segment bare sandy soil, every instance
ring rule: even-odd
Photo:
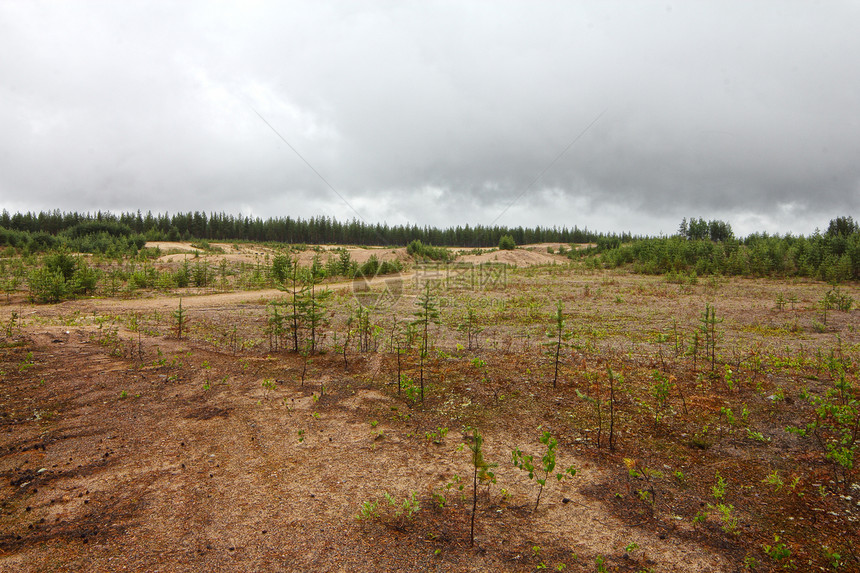
[[[232,263],[256,264],[265,262],[278,254],[277,250],[262,245],[246,244],[210,243],[213,251],[207,252],[192,246],[188,243],[172,242],[147,242],[146,247],[159,247],[162,251],[171,252],[158,258],[159,263],[180,263],[187,260],[192,262],[195,255],[217,265],[222,259]],[[331,257],[337,258],[343,249],[349,252],[351,259],[360,265],[366,262],[374,255],[381,261],[396,261],[406,262],[410,260],[405,248],[366,247],[349,247],[322,245],[316,250],[308,249],[293,255],[302,266],[309,266],[317,255],[323,264]]]
[[[804,308],[812,308],[822,286],[814,283],[781,284],[743,280],[678,288],[657,278],[563,273],[549,266],[518,273],[504,291],[474,294],[469,303],[486,305],[482,348],[464,351],[460,319],[465,301],[459,293],[443,293],[428,374],[428,397],[423,404],[410,399],[396,386],[397,355],[389,349],[388,314],[378,314],[377,351],[341,353],[350,283],[335,283],[324,353],[306,359],[273,344],[267,332],[267,302],[285,293],[276,290],[183,297],[190,321],[181,340],[174,329],[178,297],[159,295],[129,300],[93,299],[38,306],[20,302],[0,307],[0,529],[0,571],[533,571],[539,569],[593,572],[602,562],[608,571],[725,572],[744,570],[745,558],[756,556],[760,571],[777,570],[779,564],[763,562],[761,544],[773,538],[756,520],[755,513],[786,500],[738,487],[743,470],[751,473],[750,485],[763,488],[756,460],[802,459],[797,443],[780,437],[785,418],[765,395],[791,380],[763,375],[765,396],[753,387],[700,389],[685,358],[671,356],[665,342],[652,343],[656,332],[671,332],[673,322],[694,329],[705,301],[718,300],[726,357],[759,341],[757,353],[835,343],[834,332],[847,350],[859,344],[855,313],[834,313],[824,334],[814,333],[815,310],[773,311],[773,294],[789,287]],[[652,453],[637,444],[633,432],[652,433],[648,398],[623,397],[627,416],[618,453],[594,445],[594,428],[574,422],[577,389],[589,393],[610,362],[632,380],[648,380],[662,360],[678,362],[666,371],[689,378],[685,400],[674,396],[664,431],[685,445],[697,411],[717,412],[729,399],[750,405],[753,420],[772,420],[767,445],[732,434],[724,421],[710,451],[674,444]],[[550,361],[541,345],[558,299],[567,301],[579,333],[591,332],[592,348],[566,350],[563,381],[552,387]],[[559,468],[575,465],[578,475],[560,482],[550,477],[535,512],[536,483],[510,463],[516,446],[541,458],[540,435],[546,429],[559,438]],[[708,504],[715,469],[731,479],[733,501],[742,518],[737,533],[725,534],[714,515],[698,525],[692,518]],[[481,427],[487,460],[498,463],[496,484],[480,488],[474,547],[470,543],[471,502],[470,427]],[[644,481],[625,470],[628,458],[666,474],[650,486],[656,502],[643,504]],[[510,252],[517,264],[561,262],[545,250]],[[384,491],[401,503],[413,494],[421,507],[409,518],[386,505]],[[410,289],[390,313],[413,318],[415,291]],[[820,501],[823,515],[851,508],[833,495]],[[417,355],[401,356],[410,376],[417,381]],[[378,503],[375,518],[356,519],[365,503]],[[688,484],[669,484],[675,468],[683,468]],[[813,519],[819,514],[800,508],[790,515]],[[814,479],[803,477],[803,485],[813,498]],[[814,471],[826,476],[827,467],[815,464]],[[814,528],[837,527],[820,520]]]
[[[521,506],[502,503],[482,511],[476,551],[468,547],[466,520],[461,508],[437,530],[438,540],[427,539],[420,526],[404,526],[401,531],[355,521],[362,500],[379,498],[384,489],[401,498],[416,490],[425,498],[428,484],[440,485],[453,475],[468,476],[464,455],[456,449],[460,436],[430,448],[410,435],[420,423],[392,424],[383,419],[377,429],[386,435],[376,440],[368,422],[395,404],[388,396],[367,388],[345,390],[332,381],[332,393],[314,404],[311,389],[281,388],[266,397],[253,376],[237,374],[204,393],[202,376],[166,381],[158,371],[140,373],[130,379],[123,367],[87,352],[87,340],[76,331],[60,344],[75,354],[55,353],[58,359],[88,359],[93,366],[79,370],[74,388],[55,388],[52,396],[57,418],[37,425],[52,427],[48,436],[34,429],[15,439],[5,461],[17,464],[6,472],[10,481],[2,493],[24,518],[3,537],[4,571],[77,570],[408,570],[531,570],[531,547],[524,543],[522,529],[537,543],[557,545],[550,555],[561,560],[635,542],[653,549],[650,559],[680,564],[669,571],[718,570],[719,561],[701,548],[641,530],[630,530],[597,503],[575,492],[600,474],[585,472],[575,485],[549,492],[537,517]],[[531,497],[532,490],[521,480],[504,484],[520,498]],[[502,460],[507,443],[496,441],[487,456]],[[299,443],[295,428],[304,427],[305,439]],[[120,387],[130,395],[119,399]],[[212,366],[219,377],[226,370]]]
[[[360,265],[368,261],[372,256],[376,256],[379,261],[395,261],[406,262],[411,260],[403,247],[396,248],[376,247],[346,247],[350,255],[351,259]],[[300,253],[298,258],[300,265],[307,266],[312,263],[314,257],[319,253],[320,258],[323,263],[330,257],[338,257],[340,250],[345,248],[336,246],[323,246],[324,251],[320,253],[312,251],[304,251]]]
[[[437,446],[423,435],[451,421],[406,405],[386,383],[374,360],[358,359],[346,373],[336,357],[319,358],[303,387],[296,380],[300,360],[290,355],[235,357],[195,342],[160,336],[143,336],[139,349],[133,333],[120,331],[121,347],[135,358],[123,356],[92,327],[32,326],[17,339],[22,345],[4,351],[2,462],[0,570],[12,572],[55,570],[289,571],[440,571],[533,570],[536,564],[533,545],[544,547],[543,559],[573,566],[580,557],[610,552],[635,543],[650,550],[640,561],[660,563],[663,571],[725,571],[722,558],[681,537],[630,527],[581,490],[599,482],[603,472],[565,452],[562,461],[581,467],[580,475],[560,486],[550,485],[537,513],[530,512],[535,486],[513,472],[498,484],[514,497],[507,502],[496,487],[481,503],[476,548],[468,545],[468,504],[453,496],[448,509],[433,509],[432,490],[441,490],[457,474],[468,484],[469,469],[465,435],[455,427]],[[363,500],[380,500],[384,490],[401,499],[417,491],[426,518],[394,525],[356,520]],[[515,428],[506,423],[485,429],[488,459],[504,463],[512,448],[533,441],[536,428]],[[31,352],[34,366],[24,372],[10,371]],[[276,381],[272,391],[260,386],[266,378]],[[225,304],[219,312],[237,312]]]
[[[561,255],[547,253],[545,246],[543,249],[531,249],[526,246],[513,250],[499,250],[490,252],[486,252],[479,255],[461,255],[456,261],[476,264],[493,263],[507,264],[516,267],[524,267],[537,265],[554,264],[567,264],[570,260]]]
[[[277,254],[275,250],[264,246],[248,244],[211,243],[212,247],[222,252],[206,253],[186,242],[150,242],[145,245],[153,248],[157,247],[164,251],[183,251],[178,253],[166,254],[158,259],[163,263],[176,263],[188,259],[190,255],[204,256],[208,260],[216,264],[222,259],[232,262],[256,263]],[[483,254],[460,255],[456,261],[476,264],[487,263],[503,263],[518,267],[556,263],[564,264],[570,261],[562,255],[547,253],[547,247],[551,247],[555,253],[561,247],[570,249],[570,245],[559,243],[528,244],[511,251],[486,250]],[[300,265],[307,266],[312,262],[315,256],[319,256],[323,264],[330,257],[338,257],[343,248],[348,251],[352,260],[361,265],[375,255],[379,261],[391,261],[395,260],[405,263],[412,261],[405,248],[367,247],[347,247],[332,245],[320,245],[316,251],[310,249],[299,252],[297,258]],[[449,249],[455,252],[462,249]]]
[[[203,252],[203,250],[196,247],[191,246],[191,244],[187,242],[169,241],[149,241],[144,245],[148,248],[157,248],[163,251],[173,251],[171,250],[189,252]]]

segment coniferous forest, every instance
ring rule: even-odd
[[[403,246],[416,239],[426,244],[473,248],[497,246],[502,235],[511,235],[518,244],[549,242],[580,243],[592,242],[603,235],[580,228],[511,228],[500,226],[473,226],[440,228],[412,225],[369,224],[356,219],[346,222],[323,216],[306,219],[286,217],[264,219],[218,213],[193,212],[172,214],[132,213],[115,214],[103,212],[94,213],[63,212],[17,213],[11,216],[5,209],[0,216],[0,244],[11,244],[8,231],[42,234],[35,241],[51,243],[44,234],[55,236],[71,233],[73,237],[103,231],[116,236],[143,235],[148,241],[202,239],[222,241],[226,240],[316,244],[380,245]],[[630,240],[630,235],[618,235],[619,240]]]
[[[345,222],[322,216],[305,219],[286,217],[264,219],[218,213],[191,212],[171,214],[133,213],[114,214],[109,212],[85,213],[59,211],[11,214],[4,209],[0,217],[0,247],[9,247],[24,253],[38,253],[64,247],[72,252],[125,254],[139,251],[147,241],[201,240],[401,247],[417,241],[426,247],[496,248],[503,237],[511,237],[517,245],[540,243],[589,244],[589,248],[567,251],[568,256],[575,259],[585,258],[590,267],[615,268],[629,266],[633,271],[646,274],[761,276],[789,277],[798,276],[834,282],[860,279],[860,225],[850,216],[834,218],[824,232],[817,230],[810,236],[754,233],[744,237],[735,237],[730,224],[723,221],[685,218],[673,236],[642,237],[623,232],[597,232],[577,227],[515,227],[471,225],[443,228],[412,225],[371,224],[355,219]]]

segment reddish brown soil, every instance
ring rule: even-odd
[[[712,457],[753,458],[756,444],[727,438],[701,457],[710,472],[696,491],[656,485],[657,504],[637,502],[642,484],[627,477],[622,458],[646,461],[651,455],[625,433],[620,452],[595,448],[591,434],[564,421],[577,387],[589,391],[586,373],[604,373],[606,362],[623,365],[631,379],[639,367],[649,372],[658,354],[627,346],[678,316],[684,328],[694,323],[705,299],[720,297],[727,341],[741,341],[789,318],[770,312],[769,283],[735,281],[718,292],[678,297],[657,279],[584,277],[563,280],[533,318],[525,305],[504,325],[492,325],[484,334],[484,350],[463,354],[451,320],[436,329],[438,351],[429,371],[434,386],[423,406],[409,401],[394,385],[396,361],[390,352],[350,353],[347,370],[330,334],[327,354],[312,357],[303,383],[304,358],[286,351],[271,352],[265,338],[265,302],[281,291],[225,294],[183,298],[191,319],[189,332],[180,340],[170,328],[176,297],[75,301],[49,306],[15,305],[2,308],[0,322],[7,324],[13,311],[25,320],[2,339],[0,366],[0,571],[527,571],[564,564],[566,571],[595,571],[595,560],[604,559],[609,571],[738,571],[747,555],[761,556],[762,530],[745,516],[740,535],[723,535],[712,518],[701,527],[690,520],[705,503],[714,466],[737,482],[732,465],[716,466]],[[559,291],[588,302],[575,310],[579,324],[595,313],[605,315],[591,324],[609,330],[595,353],[568,351],[564,380],[554,389],[547,381],[547,358],[537,345]],[[563,482],[549,481],[534,513],[535,484],[509,462],[514,447],[540,454],[539,434],[549,428],[559,439],[559,466],[576,465],[579,474]],[[497,483],[479,497],[475,545],[470,545],[471,500],[444,486],[458,475],[472,496],[468,425],[481,427],[488,459],[499,463]],[[373,520],[356,519],[364,501],[380,501],[385,490],[401,501],[414,490],[421,508],[410,520],[386,511]],[[524,292],[558,282],[558,274],[536,274],[493,296],[515,301]],[[833,317],[829,327],[843,332],[845,346],[857,343],[852,315]],[[684,408],[719,408],[720,396],[692,392]],[[342,325],[346,296],[335,299],[332,332]],[[527,324],[539,334],[509,343],[517,324]],[[820,285],[795,285],[802,299],[814,300]],[[693,451],[680,456],[691,479],[697,476]],[[473,357],[491,364],[485,377],[468,368]],[[413,298],[400,300],[400,316],[414,312]],[[449,434],[434,441],[425,435],[444,426]],[[447,507],[435,506],[433,493],[446,492]],[[130,329],[136,314],[140,329]],[[624,433],[636,427],[629,418]]]

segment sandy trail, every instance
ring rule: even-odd
[[[163,310],[171,310],[176,308],[181,297],[183,308],[199,310],[227,308],[243,305],[263,305],[274,298],[286,295],[288,291],[277,289],[256,290],[180,296],[173,294],[158,294],[152,297],[125,299],[107,298],[103,299],[95,298],[71,300],[56,304],[35,306],[25,302],[16,302],[0,308],[0,320],[7,320],[14,311],[21,316],[33,315],[68,314],[76,312],[84,313],[129,312]],[[414,272],[374,278],[368,281],[342,281],[318,285],[318,288],[338,291],[368,285],[372,288],[382,285],[387,281],[397,281],[408,282],[413,279]]]

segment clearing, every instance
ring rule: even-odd
[[[393,303],[360,318],[350,281],[315,286],[330,289],[314,352],[292,352],[293,335],[272,309],[288,313],[291,292],[274,288],[235,291],[214,286],[148,290],[37,306],[15,296],[0,313],[0,571],[304,571],[674,571],[860,570],[856,549],[860,494],[857,470],[829,455],[834,436],[850,438],[857,416],[858,311],[820,310],[828,285],[811,281],[702,278],[671,283],[660,277],[588,270],[540,247],[464,255],[457,262],[516,264],[489,281],[436,281],[429,292],[439,318],[428,321],[428,353],[421,359],[421,273],[404,270]],[[277,253],[262,246],[218,244],[194,255],[188,244],[162,245],[158,269],[202,260],[215,269],[222,258],[251,274]],[[535,511],[539,485],[510,461],[515,447],[533,455],[537,467],[547,448],[538,440],[546,430],[558,441],[558,472],[572,465],[578,473],[561,481],[550,475]],[[473,547],[470,543],[473,493],[472,429],[479,427],[496,482],[479,486]],[[363,262],[363,254],[408,262],[403,249],[349,249],[353,260]],[[839,408],[847,429],[815,408],[824,404]],[[822,423],[807,437],[785,427],[805,428],[817,419]],[[840,288],[843,296],[860,297],[854,285]],[[377,277],[372,288],[384,288],[393,277]],[[177,328],[180,294],[183,310],[181,339]],[[422,364],[426,396],[418,396]],[[311,251],[298,258],[304,266],[313,259]]]

